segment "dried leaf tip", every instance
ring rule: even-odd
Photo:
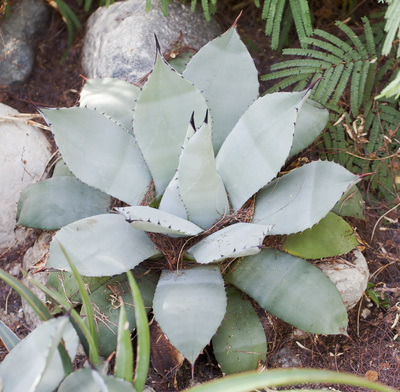
[[[238,21],[242,14],[243,10],[242,10],[237,17],[231,27],[232,28],[236,28],[237,26]]]

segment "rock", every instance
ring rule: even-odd
[[[369,277],[369,272],[367,262],[360,250],[353,251],[354,261],[349,261],[345,260],[332,262],[317,263],[316,265],[335,285],[342,296],[346,309],[349,310],[353,308],[359,301],[366,289]]]
[[[289,347],[283,347],[271,357],[269,361],[269,365],[274,368],[280,367],[285,368],[302,367],[302,363],[300,359],[293,350]]]
[[[34,58],[34,39],[40,31],[46,24],[49,14],[48,8],[41,0],[21,0],[18,2],[14,2],[11,9],[11,15],[8,20],[3,18],[0,27],[0,34],[2,38],[2,45],[0,45],[0,86],[9,86],[16,83],[24,82],[30,74],[33,66]]]
[[[156,51],[154,34],[156,34],[160,43],[162,53],[170,48],[182,37],[182,44],[198,50],[212,39],[221,34],[221,29],[214,19],[207,23],[201,9],[192,13],[190,9],[190,3],[171,2],[168,7],[168,16],[164,18],[159,0],[152,0],[150,12],[145,11],[146,4],[145,0],[126,0],[128,1],[114,3],[107,8],[102,7],[92,14],[87,23],[87,31],[84,42],[82,65],[87,77],[92,78],[112,77],[127,80],[134,83],[144,76],[153,68]]]
[[[45,170],[48,161],[51,155],[50,151],[51,147],[43,133],[38,129],[18,121],[10,120],[3,121],[1,117],[18,114],[18,112],[4,104],[0,104],[0,251],[6,249],[12,245],[15,241],[20,242],[24,240],[27,230],[20,228],[14,231],[16,222],[17,205],[21,191],[26,188],[29,184],[39,181]]]
[[[29,271],[36,263],[46,260],[52,237],[51,234],[44,232],[38,238],[33,247],[29,248],[25,254],[22,267],[24,271]],[[30,329],[34,329],[41,323],[41,319],[37,315],[28,303],[22,298],[22,306],[26,323]],[[45,294],[35,286],[30,283],[28,278],[24,277],[21,281],[31,289],[42,302],[46,301]],[[33,275],[33,278],[46,286],[48,276],[48,272],[41,272]]]

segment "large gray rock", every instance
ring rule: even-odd
[[[4,117],[18,114],[17,111],[4,104],[0,104],[0,251],[6,249],[14,243],[23,241],[25,237],[25,231],[22,229],[15,230],[17,208],[20,192],[30,184],[39,181],[45,170],[48,161],[51,155],[51,146],[44,135],[39,129],[18,121],[8,120],[4,121]]]
[[[16,83],[24,82],[30,74],[34,63],[34,39],[40,31],[47,27],[47,21],[49,14],[48,8],[41,0],[21,0],[13,3],[11,10],[12,12],[10,18],[0,20],[0,34],[2,38],[2,43],[0,46],[0,86],[9,86]]]
[[[153,68],[156,50],[154,34],[156,34],[160,44],[162,52],[167,50],[178,41],[182,32],[182,43],[196,50],[199,49],[212,39],[221,34],[221,30],[216,21],[206,22],[201,9],[191,13],[190,4],[173,1],[169,4],[167,18],[163,15],[159,0],[152,0],[151,10],[146,14],[146,0],[128,0],[112,4],[109,8],[102,7],[92,14],[87,23],[87,31],[84,42],[82,66],[88,78],[97,78],[112,77],[130,81],[134,83],[147,74]]]

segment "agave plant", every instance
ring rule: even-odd
[[[41,110],[51,128],[63,159],[75,178],[58,171],[58,184],[51,184],[54,178],[35,185],[22,193],[18,214],[18,224],[49,229],[61,228],[55,235],[50,247],[47,269],[71,272],[64,250],[69,254],[79,272],[91,287],[91,298],[99,314],[97,327],[105,332],[115,330],[119,311],[114,298],[128,293],[122,273],[128,270],[142,268],[136,276],[146,307],[153,309],[154,316],[168,339],[193,365],[204,347],[212,341],[216,357],[225,374],[252,369],[265,358],[267,347],[266,337],[253,305],[253,299],[264,309],[298,328],[315,333],[346,334],[347,317],[341,296],[331,281],[317,268],[303,258],[321,258],[349,252],[357,243],[349,225],[332,210],[345,192],[360,179],[336,163],[325,161],[310,162],[284,173],[278,174],[288,161],[313,142],[326,126],[328,111],[308,99],[309,91],[271,94],[259,97],[258,75],[252,59],[239,37],[234,24],[226,33],[207,44],[193,57],[182,74],[175,71],[163,58],[158,47],[154,68],[142,89],[121,80],[109,79],[87,80],[81,94],[79,107]],[[60,272],[50,278],[50,285],[79,301],[66,273]],[[104,213],[104,201],[110,196],[124,203],[109,213]],[[115,349],[115,341],[107,335],[100,344],[105,356]],[[268,245],[287,237],[280,250]],[[98,195],[91,205],[89,191]],[[71,181],[76,189],[72,197],[69,192]]]

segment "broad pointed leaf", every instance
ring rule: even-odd
[[[223,321],[212,340],[214,353],[223,373],[228,374],[237,373],[256,369],[260,360],[264,361],[266,357],[267,347],[266,335],[259,318],[253,306],[249,300],[243,297],[241,293],[232,287],[227,287],[227,311]]]
[[[191,236],[196,235],[203,231],[202,229],[193,223],[163,211],[147,206],[136,206],[132,207],[122,207],[116,209],[130,224],[133,227],[139,230],[150,232],[162,233],[174,236]]]
[[[338,216],[333,213],[328,213],[328,215],[317,224],[301,233],[292,234],[286,239],[283,245],[285,251],[293,255],[308,259],[316,259],[330,257],[347,253],[356,247],[358,243],[352,229],[348,223]]]
[[[195,123],[199,124],[203,121],[207,108],[206,101],[197,89],[169,66],[159,54],[157,54],[156,62],[153,70],[138,99],[134,114],[134,133],[153,177],[158,196],[162,193],[172,178],[178,165],[178,160],[191,116],[195,112]]]
[[[297,114],[307,95],[304,91],[294,93],[274,93],[260,98],[252,104],[240,119],[221,147],[217,157],[217,169],[222,178],[234,209],[238,210],[251,196],[275,177],[287,159],[292,144]]]
[[[144,260],[159,253],[150,239],[143,231],[133,229],[120,215],[105,214],[86,218],[63,227],[55,236],[51,244],[47,267],[70,272],[69,264],[62,251],[60,244],[62,245],[81,275],[88,276],[107,276],[119,274],[133,268]]]
[[[198,263],[207,264],[213,262],[221,261],[228,258],[234,258],[256,254],[260,251],[262,243],[270,228],[270,226],[252,224],[240,222],[222,229],[208,236],[190,248],[186,251],[193,256]]]
[[[178,182],[178,172],[176,171],[173,178],[168,185],[162,197],[159,207],[159,209],[184,219],[188,218],[186,209],[181,198],[180,193]],[[194,135],[195,131],[191,123],[187,130],[186,136],[182,146],[183,150],[187,145],[190,139]]]
[[[347,324],[347,314],[340,294],[334,285],[320,270],[304,260],[288,254],[270,249],[265,249],[254,256],[248,256],[240,261],[224,279],[233,284],[257,301],[259,305],[272,314],[302,330],[314,333],[329,334],[338,334],[346,332]]]
[[[41,109],[54,134],[56,143],[66,163],[75,176],[85,183],[98,189],[131,205],[139,204],[147,191],[151,180],[145,161],[132,136],[120,126],[96,111],[82,107],[63,109]]]
[[[37,228],[45,230],[56,230],[72,222],[89,216],[107,213],[111,203],[111,199],[108,195],[81,182],[77,178],[64,176],[49,179],[33,184],[28,187],[21,192],[18,208],[17,217],[17,224],[24,226]]]
[[[257,197],[253,222],[259,224],[269,224],[273,225],[269,234],[287,234],[296,233],[311,227],[322,219],[334,206],[349,186],[356,182],[357,176],[351,173],[336,163],[327,161],[315,161],[294,170],[274,180],[258,193]]]
[[[204,347],[208,344],[224,317],[226,309],[226,296],[223,280],[218,266],[201,266],[177,272],[163,271],[155,293],[153,304],[154,315],[162,330],[174,346],[193,364]]]
[[[210,227],[223,215],[229,211],[229,203],[225,188],[219,175],[216,170],[215,158],[211,138],[211,130],[208,124],[204,123],[201,127],[190,139],[180,156],[178,170],[178,186],[183,203],[187,210],[189,220],[205,229]]]
[[[108,279],[106,282],[91,293],[90,298],[98,327],[98,331],[99,349],[102,356],[107,357],[115,351],[117,346],[117,335],[120,313],[120,296],[125,305],[127,316],[127,320],[130,325],[130,333],[136,326],[135,308],[132,300],[132,296],[127,279],[126,274],[122,274]],[[152,304],[155,290],[159,275],[153,272],[149,273],[143,268],[139,266],[133,270],[146,310],[150,311]],[[80,315],[85,315],[86,311],[83,307]]]
[[[63,381],[57,392],[85,391],[86,392],[112,392],[116,391],[121,392],[135,392],[135,390],[130,382],[128,382],[122,379],[100,373],[93,369],[89,368],[82,368],[71,374]],[[103,381],[101,384],[103,388],[107,389],[100,389],[99,383],[100,379]]]
[[[133,108],[140,93],[140,88],[131,83],[115,78],[102,78],[100,79],[87,79],[80,95],[80,106],[95,110],[108,116],[114,121],[123,126],[130,133],[132,133]]]
[[[20,341],[19,337],[2,321],[0,319],[0,338],[4,345],[7,349],[9,351],[11,351]]]
[[[320,134],[324,130],[328,120],[329,116],[328,110],[318,103],[311,100],[306,100],[303,104],[299,111],[296,123],[293,142],[289,155],[289,158],[295,155],[310,145]]]
[[[193,83],[203,94],[206,98],[213,117],[212,127],[214,150],[218,151],[229,133],[242,115],[258,96],[259,85],[258,80],[258,73],[253,61],[246,47],[240,39],[235,27],[232,28],[203,47],[191,60],[184,71],[183,76]]]
[[[78,344],[77,336],[67,317],[61,317],[56,319],[52,319],[43,323],[33,331],[24,339],[20,341],[17,345],[6,357],[0,365],[0,377],[2,381],[2,391],[6,392],[10,391],[27,391],[27,392],[39,390],[43,392],[55,390],[64,377],[64,371],[60,357],[57,348],[62,337],[65,342],[70,356],[73,360],[75,356]]]
[[[53,173],[52,178],[57,177],[61,177],[66,176],[71,177],[75,177],[69,169],[62,158],[60,158],[55,165]]]
[[[361,193],[356,184],[346,191],[340,199],[336,204],[332,210],[332,212],[342,216],[352,216],[360,219],[364,219],[364,202]]]

